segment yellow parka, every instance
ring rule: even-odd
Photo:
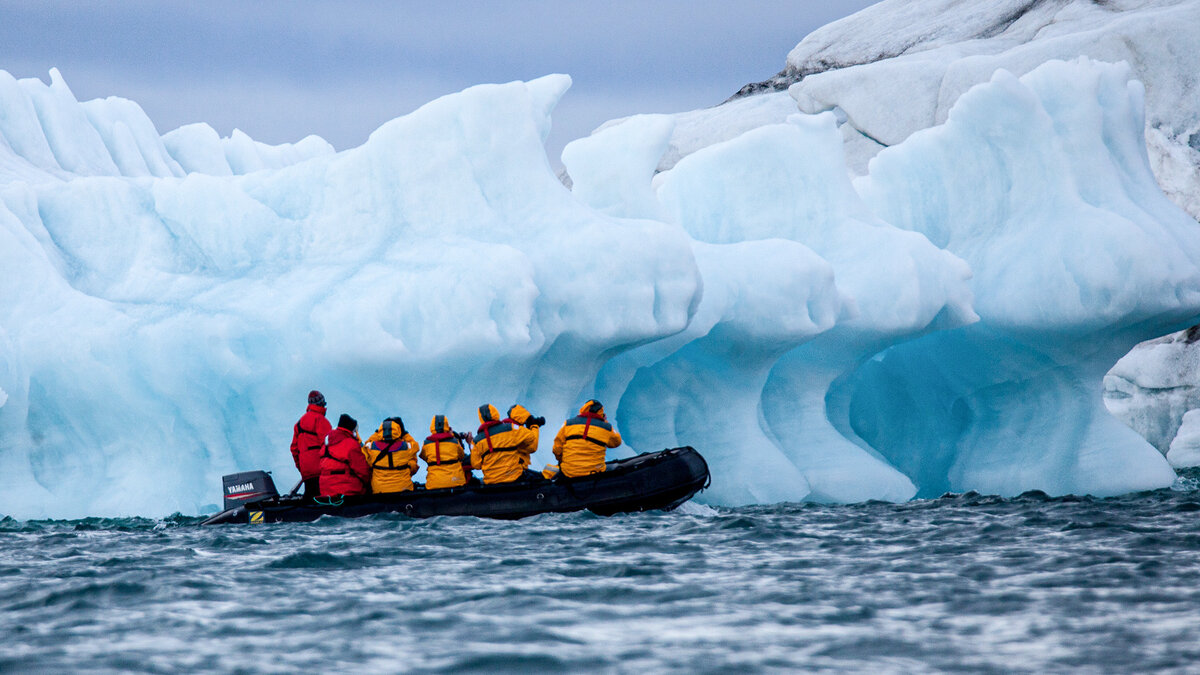
[[[539,434],[537,427],[526,428],[515,422],[502,422],[496,408],[488,403],[479,408],[478,412],[481,425],[474,439],[474,445],[471,455],[472,466],[482,471],[484,484],[491,484],[511,482],[520,478],[538,446]]]
[[[556,436],[553,445],[553,454],[559,460],[561,472],[568,477],[578,477],[605,471],[606,450],[620,445],[622,441],[620,436],[606,420],[603,407],[598,401],[590,400],[581,407],[579,415],[566,421]]]
[[[427,465],[426,488],[437,489],[461,486],[466,483],[467,473],[470,469],[470,458],[443,415],[437,415],[432,419],[430,427],[431,433],[425,440],[419,456]]]
[[[371,487],[373,493],[390,493],[414,490],[412,478],[419,467],[416,458],[419,448],[414,438],[404,430],[402,422],[397,418],[388,418],[383,422],[378,430],[370,436],[362,451],[371,469]]]
[[[519,404],[510,407],[507,414],[509,416],[501,422],[510,423],[514,422],[518,425],[534,431],[537,439],[534,444],[534,451],[536,451],[537,445],[540,440],[540,425],[545,422],[544,418],[534,418],[528,410]],[[531,462],[531,454],[522,454],[521,459],[523,468],[528,468]]]

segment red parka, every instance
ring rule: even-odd
[[[320,463],[320,496],[347,495],[357,495],[369,492],[370,480],[370,469],[363,452],[361,440],[356,434],[340,427],[331,432]]]
[[[322,453],[328,435],[332,430],[331,423],[325,418],[326,408],[315,404],[309,404],[306,412],[295,425],[291,449],[296,467],[304,480],[318,477],[321,472],[320,466]]]

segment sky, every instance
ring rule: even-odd
[[[719,104],[746,83],[763,80],[780,71],[791,48],[813,29],[872,4],[874,0],[742,0],[609,0],[583,3],[568,0],[418,1],[205,0],[201,2],[54,0],[0,0],[0,68],[18,78],[37,77],[47,82],[50,68],[57,67],[78,100],[117,96],[137,101],[162,133],[192,122],[206,122],[226,137],[237,127],[259,141],[278,144],[317,134],[341,150],[361,144],[375,128],[435,98],[480,83],[525,80],[560,71],[572,76],[574,84],[555,111],[547,150],[554,159],[568,140],[584,136],[607,120],[636,113],[685,111]]]

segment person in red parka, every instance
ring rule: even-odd
[[[341,495],[355,495],[368,493],[370,486],[370,469],[362,449],[362,442],[357,433],[357,422],[347,414],[342,414],[339,419],[338,427],[330,433],[322,455],[320,466],[320,493],[322,497]]]
[[[295,425],[290,449],[296,466],[304,483],[304,497],[314,497],[319,494],[320,462],[328,434],[333,430],[326,416],[326,401],[321,392],[314,390],[309,393],[307,410]]]

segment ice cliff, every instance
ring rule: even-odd
[[[988,80],[999,67],[1019,76],[1050,59],[1072,59],[1082,55],[1104,61],[1128,63],[1145,88],[1145,136],[1151,168],[1165,194],[1196,219],[1200,219],[1200,101],[1195,94],[1200,66],[1200,2],[1175,0],[920,0],[887,0],[812,32],[791,51],[781,72],[765,81],[749,84],[721,106],[674,115],[676,126],[657,168],[666,171],[690,153],[758,127],[781,122],[796,112],[832,111],[840,120],[849,170],[858,175],[866,174],[868,162],[884,148],[901,142],[915,132],[944,122],[952,106],[969,87]],[[1200,406],[1200,359],[1195,338],[1181,333],[1137,347],[1104,379],[1107,408],[1166,454],[1185,413]],[[615,119],[601,129],[625,123]]]
[[[948,490],[1109,494],[1168,485],[1174,476],[1162,454],[1102,411],[1100,378],[1132,344],[1194,323],[1200,313],[1200,232],[1155,186],[1143,141],[1143,90],[1126,66],[1080,60],[1048,63],[1020,77],[1003,71],[964,94],[942,123],[880,153],[869,175],[851,183],[837,113],[797,114],[697,150],[655,175],[678,124],[671,116],[641,116],[569,145],[562,157],[575,181],[574,193],[558,182],[543,149],[553,107],[569,86],[567,76],[472,87],[383,125],[360,147],[334,154],[318,139],[278,149],[193,128],[160,136],[134,103],[117,99],[78,103],[57,73],[50,82],[0,80],[0,310],[0,469],[8,480],[0,512],[17,516],[195,512],[216,501],[220,474],[263,466],[290,484],[289,432],[310,387],[324,391],[334,415],[348,411],[369,427],[396,413],[420,436],[434,413],[445,413],[459,429],[474,427],[474,407],[518,401],[554,421],[585,399],[599,395],[628,443],[624,454],[688,442],[704,452],[714,472],[709,502],[901,500]],[[534,462],[550,459],[547,438]]]

